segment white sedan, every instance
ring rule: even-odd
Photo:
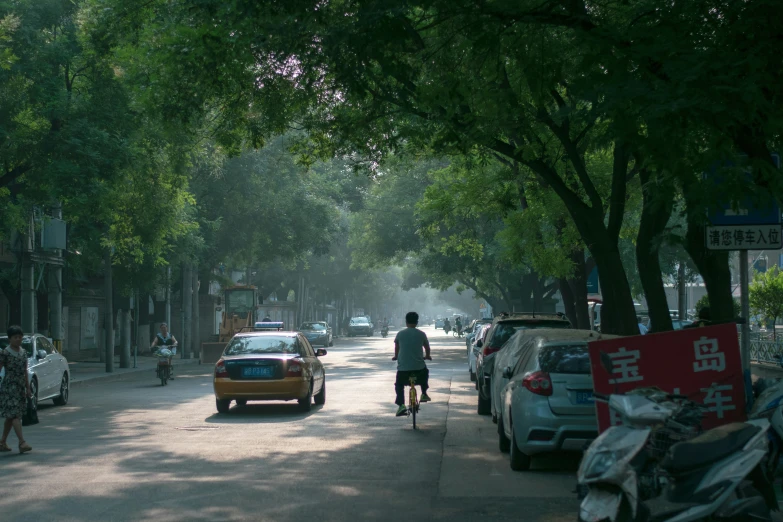
[[[38,401],[50,399],[57,405],[63,405],[67,404],[69,396],[70,374],[67,359],[57,352],[50,341],[44,336],[40,334],[25,334],[22,343],[22,347],[28,354],[28,370],[33,396],[33,403],[36,408]],[[7,336],[0,336],[0,349],[5,349],[9,344]],[[5,376],[5,368],[0,373],[0,380]]]

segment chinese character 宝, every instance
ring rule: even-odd
[[[608,381],[612,384],[619,384],[623,383],[640,381],[644,379],[639,373],[639,368],[637,363],[640,357],[640,352],[636,350],[627,351],[624,347],[617,352],[608,355],[615,361],[612,374],[620,376]]]

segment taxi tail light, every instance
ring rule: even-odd
[[[303,374],[303,369],[302,365],[298,362],[293,361],[288,364],[286,373],[286,377],[301,377]]]
[[[535,394],[543,396],[552,396],[552,383],[549,374],[545,372],[537,371],[526,376],[523,380],[523,385],[530,391]]]
[[[218,378],[228,378],[229,376],[224,361],[221,360],[216,363],[215,370],[215,377]]]

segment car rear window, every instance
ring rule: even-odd
[[[539,354],[538,359],[541,371],[549,373],[574,374],[590,374],[591,372],[588,349],[587,345],[566,345],[562,346],[553,345],[541,347]]]
[[[571,327],[570,323],[566,321],[556,320],[525,320],[521,321],[505,321],[497,324],[492,335],[491,346],[500,347],[513,336],[514,333],[519,330],[530,329],[553,328],[562,328],[566,329]]]
[[[326,330],[326,326],[320,323],[303,323],[300,329],[303,331],[321,331]]]
[[[369,321],[365,318],[356,318],[350,320],[350,324],[355,325],[369,324]]]
[[[235,337],[225,349],[224,354],[228,356],[239,355],[276,353],[289,354],[298,354],[299,350],[297,347],[295,338],[285,336],[244,336],[242,337]]]

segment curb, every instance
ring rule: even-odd
[[[143,367],[127,369],[122,369],[125,371],[114,373],[106,373],[75,380],[71,379],[70,386],[71,388],[78,387],[95,383],[100,383],[100,384],[122,380],[125,376],[147,371],[154,371],[156,367],[152,366],[147,367]],[[181,359],[177,362],[177,366],[188,365],[199,365],[201,360],[197,359]]]

